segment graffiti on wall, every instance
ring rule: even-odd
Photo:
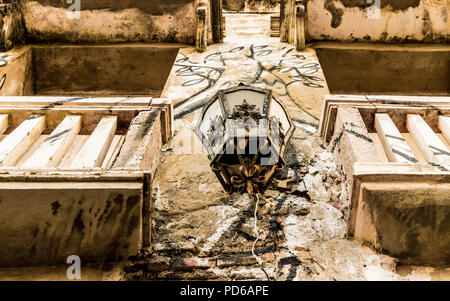
[[[238,81],[248,85],[262,85],[273,90],[277,95],[291,97],[289,87],[293,85],[301,85],[311,88],[323,88],[323,79],[316,74],[321,70],[319,62],[308,60],[304,54],[295,53],[293,47],[274,48],[268,45],[251,45],[235,47],[224,51],[219,51],[209,54],[201,61],[195,60],[183,54],[174,64],[176,76],[187,78],[182,83],[182,87],[199,87],[192,94],[175,105],[177,119],[200,108],[206,103],[208,99],[199,99],[199,97],[212,89],[223,89],[233,86]],[[234,69],[242,70],[238,76],[233,76],[234,80],[229,80],[230,76],[226,76],[228,66],[239,64],[238,69],[234,65]]]
[[[0,58],[0,68],[7,66],[8,62],[9,56],[1,55]],[[2,89],[6,81],[7,74],[3,74],[0,79],[0,90]]]

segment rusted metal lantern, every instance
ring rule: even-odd
[[[286,146],[294,130],[293,124],[285,108],[278,100],[273,97],[271,90],[263,89],[241,84],[236,87],[219,91],[205,106],[195,131],[205,147],[211,162],[211,166],[222,185],[229,194],[246,192],[251,196],[256,193],[264,194],[271,181],[283,171],[285,165],[284,156]]]

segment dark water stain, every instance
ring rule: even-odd
[[[126,205],[126,210],[127,212],[131,211],[134,207],[136,207],[140,201],[140,197],[139,195],[135,195],[127,198]]]
[[[36,250],[36,244],[33,244],[30,250],[30,257],[32,257],[36,256],[37,251]]]
[[[344,14],[344,10],[336,6],[336,2],[340,2],[345,8],[356,8],[367,9],[375,4],[375,0],[372,1],[372,3],[368,3],[367,0],[327,0],[324,4],[324,8],[332,14],[331,28],[336,28],[340,26],[342,22],[342,18]],[[381,0],[381,8],[385,8],[390,7],[393,11],[406,10],[412,8],[418,7],[420,4],[420,0]]]
[[[324,7],[326,10],[330,12],[332,16],[331,25],[332,28],[336,28],[339,27],[342,22],[342,17],[344,13],[344,10],[340,8],[336,7],[334,1],[330,0],[329,0],[325,2]]]
[[[85,228],[84,221],[83,223],[82,217],[83,213],[83,209],[80,209],[80,210],[77,216],[74,221],[73,225],[73,229],[77,229],[78,230],[82,233],[84,234],[83,231]]]
[[[33,226],[31,230],[31,234],[33,238],[36,238],[39,232],[39,230],[38,226]]]
[[[429,13],[427,9],[425,9],[424,12],[423,21],[423,25],[422,32],[425,39],[432,39],[433,32],[432,31],[431,19]]]
[[[401,10],[406,10],[406,9],[418,7],[420,4],[421,0],[381,0],[381,8],[384,8],[390,6],[394,11]],[[366,8],[372,6],[375,2],[375,0],[372,1],[372,3],[369,3],[365,0],[336,0],[342,3],[345,7],[350,8],[358,7],[361,8]]]
[[[56,216],[58,212],[58,210],[61,206],[59,202],[57,201],[56,201],[52,203],[51,206],[52,211],[52,215]]]

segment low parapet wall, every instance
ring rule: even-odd
[[[151,185],[158,164],[161,145],[171,138],[172,104],[164,100],[145,98],[99,98],[95,99],[35,97],[0,97],[0,130],[3,134],[0,147],[0,266],[54,265],[64,264],[68,256],[77,255],[85,262],[120,261],[138,253],[144,247],[149,246],[151,239]]]
[[[448,22],[448,1],[416,0],[407,1],[403,0],[375,0],[371,1],[361,0],[313,0],[307,2],[308,10],[308,33],[311,40],[364,41],[390,42],[394,43],[415,41],[428,42],[447,42],[450,37]]]
[[[403,264],[411,264],[444,266],[449,265],[450,183],[450,97],[377,96],[331,95],[326,98],[319,131],[323,139],[328,142],[340,165],[347,175],[347,183],[351,192],[351,211],[348,223],[348,235],[362,242],[368,242],[378,250],[398,258]]]

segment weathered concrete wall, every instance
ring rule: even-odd
[[[178,52],[178,48],[157,46],[123,44],[119,45],[77,46],[33,46],[33,55],[34,85],[36,94],[77,94],[110,95],[118,94],[131,95],[146,95],[155,97],[159,96],[164,86],[174,61]]]
[[[32,57],[31,53],[31,49],[28,45],[23,47],[16,47],[13,49],[0,55],[0,96],[13,96],[32,95],[33,91],[33,85],[31,61]]]
[[[424,183],[376,183],[364,184],[362,201],[357,207],[366,207],[367,216],[359,215],[355,234],[356,238],[371,242],[385,252],[399,258],[404,264],[423,264],[449,266],[450,262],[450,251],[448,247],[450,243],[450,208],[448,202],[448,196],[450,192],[450,185],[446,183]],[[373,239],[365,239],[371,235]]]
[[[357,46],[348,44],[330,43],[316,43],[315,48],[326,78],[331,93],[340,94],[384,94],[417,95],[450,95],[450,46],[442,45],[376,45],[365,43]]]
[[[174,61],[178,52],[178,47],[173,47],[169,45],[118,44],[114,45],[95,45],[85,46],[71,45],[61,46],[55,45],[49,46],[38,45],[17,47],[0,55],[0,96],[28,96],[40,94],[65,95],[143,95],[157,97],[161,94]]]
[[[364,0],[310,0],[308,4],[308,33],[311,39],[318,40],[340,40],[351,41],[358,40],[392,42],[416,41],[433,42],[441,42],[449,39],[448,12],[448,0],[381,0],[381,9],[378,17],[374,9],[368,12],[370,5]],[[374,18],[369,18],[369,14]]]
[[[138,252],[141,247],[142,239],[142,183],[100,183],[0,183],[0,266],[18,266],[65,263],[68,255],[78,255],[83,262],[98,261],[111,261],[124,260]]]
[[[122,42],[131,41],[154,42],[176,42],[193,44],[195,36],[195,0],[154,0],[150,1],[134,0],[121,1],[111,0],[81,0],[81,11],[78,18],[72,13],[68,13],[68,8],[72,5],[63,0],[24,0],[23,7],[24,20],[28,39],[32,41],[90,42]]]

